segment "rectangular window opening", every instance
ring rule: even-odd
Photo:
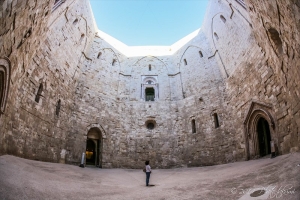
[[[187,65],[187,61],[188,60],[184,59],[184,64]]]
[[[215,128],[218,128],[220,126],[219,123],[218,117],[217,113],[215,113],[213,114],[214,118]]]
[[[145,100],[148,101],[154,101],[155,99],[155,92],[154,88],[146,88],[145,91]]]
[[[194,118],[192,121],[192,133],[196,133],[196,129],[195,120]]]

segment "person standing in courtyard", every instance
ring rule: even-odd
[[[146,171],[146,186],[149,186],[149,181],[151,172],[151,168],[149,164],[149,161],[146,161],[145,163],[146,167],[145,165]]]

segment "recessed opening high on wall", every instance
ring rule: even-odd
[[[42,95],[43,89],[43,85],[44,84],[40,83],[38,91],[36,95],[35,100],[38,104],[40,99],[40,98]]]
[[[115,66],[116,62],[116,59],[113,59],[112,64],[112,66]]]
[[[152,67],[150,63],[148,67],[149,69],[150,72],[152,68]]]
[[[220,15],[220,19],[224,22],[222,23],[226,23],[226,18],[222,15]]]
[[[187,65],[187,61],[188,60],[184,59],[184,64]]]
[[[268,35],[271,41],[273,47],[278,54],[282,54],[283,50],[282,45],[282,41],[277,30],[273,28],[269,28],[271,29],[268,29]]]
[[[78,23],[78,19],[76,18],[73,23],[73,25],[76,25]]]
[[[85,34],[82,33],[80,38],[80,42],[84,39],[85,35]]]
[[[59,99],[56,106],[56,116],[59,116],[61,105],[61,100]]]
[[[145,91],[145,100],[148,101],[154,101],[155,99],[155,92],[154,88],[146,88]]]
[[[152,120],[147,120],[145,123],[147,129],[149,130],[153,130],[154,129],[156,125],[156,121],[151,119]]]
[[[219,38],[216,32],[214,32],[214,36],[216,40],[219,40]]]
[[[100,51],[97,56],[98,60],[101,56],[102,54]]]
[[[192,125],[192,133],[196,133],[196,128],[195,119],[192,119],[191,123]]]
[[[199,54],[202,59],[203,55],[202,51],[199,51]]]
[[[213,115],[215,128],[218,128],[220,126],[219,123],[218,115],[219,114],[215,113]]]

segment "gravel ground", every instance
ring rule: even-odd
[[[248,199],[269,199],[300,200],[300,165],[300,153],[294,153],[277,157],[273,159],[265,158],[254,160],[214,166],[189,168],[163,169],[153,169],[150,179],[150,184],[156,185],[152,187],[145,187],[145,175],[142,170],[130,169],[103,169],[92,167],[81,168],[76,166],[54,163],[49,163],[24,159],[8,155],[0,156],[0,199],[15,199],[17,200],[24,199],[101,199],[105,200],[116,199],[133,200],[138,199],[152,199],[156,200],[173,199],[180,199],[178,200],[191,199],[211,200],[218,199],[227,200]],[[259,197],[251,197],[250,194],[259,189],[265,190],[265,194]]]

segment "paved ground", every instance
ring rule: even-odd
[[[82,168],[75,166],[54,163],[50,163],[28,160],[8,155],[0,156],[0,199],[101,199],[105,200],[114,199],[134,200],[135,199],[152,199],[156,200],[173,199],[193,199],[210,200],[219,199],[226,200],[267,199],[300,200],[300,165],[300,153],[295,153],[278,157],[271,159],[267,158],[243,162],[239,162],[215,166],[191,168],[167,169],[154,169],[150,179],[150,183],[156,185],[152,187],[145,187],[145,175],[142,170],[122,169],[114,169]],[[264,190],[264,194],[257,192],[251,195],[262,195],[258,197],[252,197],[249,195],[257,190]]]

